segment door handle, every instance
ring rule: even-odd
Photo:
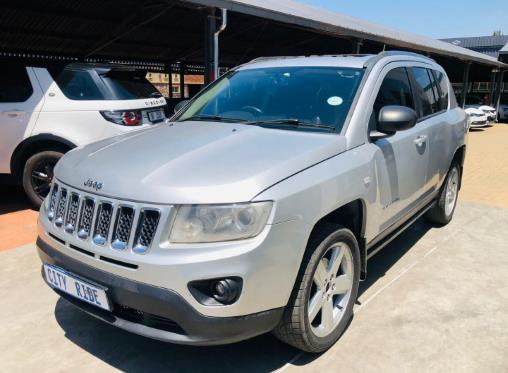
[[[414,143],[418,146],[422,146],[426,141],[427,140],[427,136],[425,135],[420,135],[414,139]]]
[[[19,116],[25,113],[22,111],[7,111],[3,112],[5,114],[9,117],[14,118]]]

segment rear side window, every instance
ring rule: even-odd
[[[449,91],[448,84],[448,80],[446,76],[441,72],[436,70],[433,70],[433,72],[436,82],[440,89],[439,90],[439,98],[441,110],[447,110],[448,108]]]
[[[114,69],[104,73],[98,73],[107,88],[108,92],[113,99],[124,100],[162,97],[162,96],[158,90],[145,78],[146,73],[139,71],[128,71],[114,70]]]
[[[92,71],[88,70],[72,69],[63,69],[57,74],[53,74],[53,78],[66,97],[72,100],[104,100],[105,98],[103,93],[102,93],[92,75]]]
[[[24,102],[32,95],[33,91],[32,86],[25,67],[23,66],[8,65],[0,64],[0,102],[4,103],[15,102]]]
[[[416,67],[412,68],[416,84],[416,91],[418,95],[420,100],[422,113],[422,117],[424,117],[440,111],[438,100],[435,94],[435,87],[429,73],[428,69],[424,68]]]

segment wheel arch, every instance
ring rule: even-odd
[[[459,190],[460,190],[462,183],[462,178],[465,159],[466,151],[466,146],[467,145],[463,144],[456,150],[453,157],[449,168],[450,168],[452,164],[457,163],[459,167]]]
[[[360,276],[362,280],[365,278],[367,271],[366,243],[365,236],[367,209],[365,201],[362,199],[355,199],[341,206],[322,217],[315,223],[309,237],[309,241],[312,238],[314,233],[323,225],[337,225],[351,230],[357,239],[359,245],[361,262],[361,272]]]
[[[76,147],[76,145],[70,141],[61,137],[50,134],[40,134],[25,139],[16,147],[11,158],[10,166],[12,174],[18,182],[20,181],[23,173],[23,167],[29,157],[39,152],[47,150],[54,150],[66,152]]]

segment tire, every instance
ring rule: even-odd
[[[353,308],[358,292],[360,269],[360,259],[359,246],[356,238],[350,230],[339,226],[326,225],[316,230],[309,241],[295,285],[280,322],[273,332],[276,337],[286,343],[306,352],[318,353],[327,350],[337,341],[348,325],[353,315]],[[337,277],[332,276],[334,271],[331,267],[339,261],[332,260],[333,256],[342,251],[343,255],[338,268]],[[324,269],[330,277],[326,284],[317,280]],[[330,295],[339,290],[337,287],[348,288],[347,293]],[[320,297],[318,281],[325,293],[325,297]],[[325,309],[327,314],[332,316],[329,323],[325,322]],[[323,304],[318,312],[315,311],[319,302]],[[330,329],[325,327],[331,325]]]
[[[59,159],[63,156],[62,152],[49,150],[51,151],[42,151],[31,156],[26,162],[23,170],[22,181],[23,187],[27,196],[35,207],[39,208],[48,192],[53,178],[53,169]]]
[[[447,176],[434,207],[429,210],[426,214],[425,217],[428,222],[439,225],[447,225],[452,219],[457,203],[460,179],[460,169],[457,163],[453,163],[447,175]],[[453,195],[453,203],[451,202]]]

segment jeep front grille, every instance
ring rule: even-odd
[[[62,228],[69,234],[75,235],[82,240],[91,240],[95,245],[104,246],[108,244],[113,248],[119,250],[124,250],[131,246],[133,251],[139,254],[147,252],[153,242],[158,227],[161,214],[158,209],[148,208],[131,205],[127,203],[120,203],[109,200],[103,200],[99,197],[86,194],[76,190],[71,190],[55,183],[51,192],[47,215],[49,220],[54,221],[55,227]]]

